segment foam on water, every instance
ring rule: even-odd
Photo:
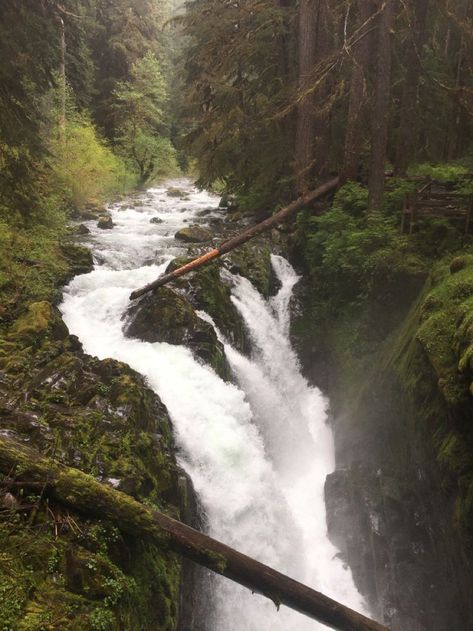
[[[277,296],[266,302],[248,280],[234,276],[233,299],[250,332],[254,350],[251,360],[225,344],[227,356],[239,386],[223,382],[212,370],[198,362],[187,348],[160,343],[152,344],[124,338],[122,326],[130,292],[158,277],[172,258],[185,253],[172,236],[189,221],[198,221],[201,210],[217,207],[217,198],[192,188],[187,180],[168,183],[186,190],[188,199],[169,198],[164,187],[153,189],[126,204],[111,207],[115,229],[100,232],[92,221],[88,225],[98,266],[92,273],[75,278],[66,289],[61,308],[70,330],[82,340],[85,351],[100,358],[110,357],[126,362],[145,377],[168,408],[174,425],[180,463],[189,472],[206,513],[210,535],[304,582],[358,610],[363,610],[361,598],[354,586],[350,571],[344,568],[326,534],[326,522],[323,489],[326,476],[334,467],[332,436],[326,421],[326,402],[318,390],[310,387],[300,374],[298,363],[289,341],[289,302],[298,277],[287,261],[273,255],[273,266],[282,286]],[[279,613],[271,603],[220,577],[213,582],[212,607],[212,631],[309,631],[324,627],[284,608]],[[162,218],[162,223],[150,224],[152,217]]]

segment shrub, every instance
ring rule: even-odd
[[[112,195],[124,191],[132,185],[132,178],[128,172],[123,161],[115,155],[99,136],[95,128],[87,118],[77,115],[67,123],[64,136],[58,135],[49,143],[52,156],[50,163],[52,169],[51,186],[56,195],[68,206],[75,209],[79,209],[89,202],[100,204]]]
[[[350,183],[338,192],[331,209],[319,217],[313,217],[308,220],[304,228],[304,253],[306,261],[320,288],[328,297],[333,306],[342,302],[352,302],[366,299],[376,288],[389,286],[403,275],[416,275],[423,271],[424,265],[420,258],[411,251],[408,238],[400,234],[395,220],[380,213],[367,214],[366,209],[367,191],[358,185]]]

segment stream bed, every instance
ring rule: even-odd
[[[334,470],[334,449],[330,427],[327,423],[327,402],[319,390],[309,386],[302,376],[289,338],[290,298],[299,276],[284,258],[272,255],[272,263],[281,288],[276,296],[266,301],[246,278],[231,276],[233,301],[248,330],[252,346],[251,359],[236,351],[220,334],[236,383],[225,382],[209,367],[202,364],[183,346],[143,342],[125,337],[123,316],[129,304],[129,294],[162,274],[173,257],[187,255],[187,247],[174,239],[175,232],[193,222],[204,224],[222,215],[216,196],[196,190],[189,181],[179,179],[109,208],[115,227],[111,230],[99,230],[94,222],[87,222],[96,265],[92,273],[76,277],[65,290],[61,310],[71,333],[78,335],[86,352],[101,359],[112,358],[125,362],[144,376],[167,407],[173,422],[179,463],[190,475],[202,506],[209,535],[301,581],[363,613],[363,601],[337,551],[327,537],[324,492],[325,477]],[[278,612],[272,603],[218,576],[212,580],[206,631],[309,631],[326,627],[284,608]],[[166,195],[170,185],[186,191],[183,199]]]

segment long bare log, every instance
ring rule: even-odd
[[[156,280],[142,288],[135,291],[131,294],[130,299],[134,300],[157,288],[165,285],[173,280],[197,269],[233,250],[260,234],[286,222],[301,209],[318,199],[336,190],[340,179],[336,177],[322,185],[313,191],[299,198],[267,219],[233,237],[211,251],[174,271],[163,275]]]
[[[97,481],[93,477],[44,457],[10,438],[0,437],[0,472],[12,478],[13,473],[16,482],[23,481],[26,486],[37,487],[38,483],[44,484],[44,493],[53,500],[81,512],[112,520],[122,531],[139,538],[148,538],[169,549],[272,600],[278,606],[285,605],[330,627],[342,631],[389,631],[386,627],[356,612],[312,589],[161,513],[149,509],[128,496]]]

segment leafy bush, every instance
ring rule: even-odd
[[[304,226],[305,240],[304,252],[306,261],[312,273],[317,279],[318,285],[333,305],[343,302],[355,302],[364,300],[377,289],[389,286],[404,275],[415,275],[422,271],[424,266],[420,258],[410,251],[408,237],[399,234],[397,222],[383,214],[363,212],[366,207],[367,193],[361,186],[350,183],[338,192],[331,210],[318,217],[311,217]]]
[[[359,217],[363,215],[367,209],[368,205],[368,192],[367,188],[355,182],[349,181],[336,193],[333,204],[332,210],[338,210],[351,216],[355,217]]]
[[[68,122],[63,137],[60,133],[50,142],[51,157],[50,164],[52,171],[51,184],[53,193],[68,206],[75,209],[81,209],[87,202],[102,203],[110,196],[124,191],[132,185],[132,177],[127,170],[123,161],[117,157],[99,136],[94,126],[86,117],[77,115]]]
[[[471,175],[473,171],[472,164],[468,159],[463,162],[438,164],[425,164],[417,165],[412,171],[412,175],[419,175],[428,176],[437,181],[449,184],[458,192],[465,194],[473,194],[473,179]]]
[[[430,177],[441,182],[455,182],[462,178],[468,174],[468,168],[462,164],[449,163],[435,164],[425,163],[417,165],[411,170],[411,174],[414,175]]]

